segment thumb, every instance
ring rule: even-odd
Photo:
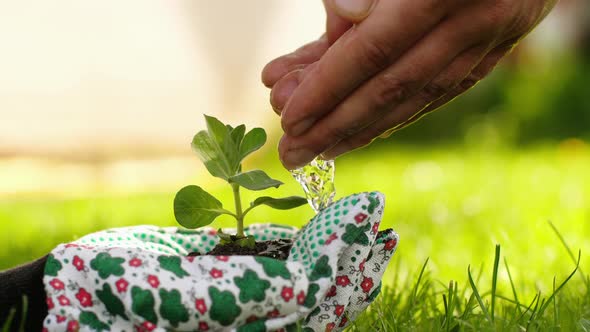
[[[352,27],[353,23],[345,18],[342,17],[331,8],[333,7],[327,3],[333,0],[323,0],[324,5],[326,13],[326,35],[328,40],[328,44],[331,45],[343,35],[347,31]]]
[[[358,23],[364,19],[368,16],[377,0],[326,0],[327,5],[339,16],[344,19],[353,23]]]

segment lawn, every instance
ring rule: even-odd
[[[337,162],[336,185],[339,197],[353,192],[377,190],[386,194],[386,203],[383,227],[392,227],[401,235],[400,246],[383,281],[387,286],[380,301],[357,329],[367,331],[375,318],[385,319],[384,330],[430,329],[454,330],[462,320],[470,323],[463,328],[517,330],[529,323],[535,306],[526,309],[539,291],[545,299],[577,266],[550,225],[549,220],[561,234],[575,256],[582,250],[580,270],[587,271],[590,261],[590,242],[586,239],[590,233],[590,150],[585,145],[565,143],[561,145],[522,149],[438,148],[376,146],[343,158]],[[58,243],[104,228],[140,224],[173,225],[172,200],[177,187],[171,185],[169,189],[131,194],[104,192],[72,198],[55,198],[46,194],[8,195],[0,199],[0,269],[7,268],[45,254]],[[556,307],[545,307],[546,314],[528,328],[540,328],[558,325],[564,330],[572,326],[583,328],[583,318],[590,319],[587,283],[576,273],[560,294],[567,297]],[[260,208],[248,217],[250,222],[278,222],[301,225],[312,216],[311,208],[304,207],[288,212]],[[485,307],[491,305],[493,280],[497,281],[495,314],[502,318],[490,323],[491,308],[487,307],[487,315],[477,308],[476,314],[463,314],[478,304],[475,296],[466,304],[473,292],[467,278],[469,265]],[[277,194],[291,194],[300,190],[270,153],[266,158],[250,162],[266,164],[270,174],[288,183]],[[185,183],[205,183],[229,205],[231,190],[201,173]],[[492,273],[497,243],[501,246],[500,267],[497,274]],[[422,279],[417,283],[419,272],[427,258],[428,263]],[[511,280],[522,306],[515,304]],[[448,290],[451,281],[458,281],[458,286]],[[510,268],[510,278],[504,265],[504,259]],[[228,218],[220,225],[231,225]],[[539,302],[536,311],[545,306]],[[551,319],[552,325],[541,319]],[[246,201],[253,196],[244,195]]]

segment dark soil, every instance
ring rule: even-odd
[[[256,247],[251,249],[249,248],[243,247],[235,243],[231,243],[223,245],[218,244],[210,251],[204,255],[223,256],[241,255],[254,256],[260,256],[272,258],[280,260],[286,260],[288,257],[293,243],[293,239],[281,239],[277,240],[256,242]],[[379,231],[378,237],[393,230],[390,229]],[[187,256],[202,256],[202,254],[196,252],[192,252]]]
[[[279,239],[279,240],[256,242],[255,248],[246,248],[234,243],[225,244],[225,245],[218,244],[209,252],[204,255],[224,255],[228,256],[235,255],[247,255],[268,257],[281,260],[285,260],[288,258],[291,247],[292,247],[293,241],[289,239]],[[202,256],[197,252],[193,252],[188,255],[191,256]]]

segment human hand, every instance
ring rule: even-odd
[[[402,128],[460,95],[486,76],[511,49],[546,16],[557,0],[366,0],[325,0],[327,11],[327,33],[319,40],[269,63],[261,74],[264,84],[272,88],[271,101],[274,110],[280,114],[284,135],[279,146],[279,152],[284,166],[289,169],[300,167],[319,155],[330,159],[368,144],[375,138]],[[346,8],[345,3],[354,5]]]

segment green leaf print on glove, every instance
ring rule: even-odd
[[[102,290],[97,290],[96,294],[98,298],[105,306],[107,310],[111,315],[116,316],[120,316],[125,319],[129,319],[125,313],[124,305],[120,299],[113,293],[110,284],[104,284]]]
[[[47,259],[44,272],[45,275],[56,277],[58,274],[58,272],[62,269],[62,265],[59,260],[56,260],[53,255],[50,254]]]
[[[178,327],[179,322],[187,322],[189,319],[189,315],[187,310],[183,304],[181,300],[181,295],[179,291],[175,289],[168,291],[164,289],[160,289],[159,294],[162,302],[160,307],[160,311],[161,317],[168,320],[173,327]]]
[[[90,265],[92,269],[98,271],[99,275],[102,279],[107,279],[110,275],[118,276],[122,276],[126,270],[121,266],[125,259],[118,257],[113,257],[109,254],[104,252],[97,255],[95,259],[92,260]]]
[[[234,281],[236,285],[240,290],[239,294],[239,298],[242,303],[246,303],[252,300],[255,302],[262,302],[266,297],[266,290],[270,287],[270,283],[268,280],[260,279],[257,273],[249,269],[244,272],[243,277],[235,277]]]
[[[261,264],[265,273],[272,278],[279,276],[285,279],[290,279],[291,275],[289,271],[286,266],[285,262],[270,258],[260,256],[256,256],[255,261]]]
[[[316,303],[316,294],[319,290],[319,285],[314,283],[309,286],[307,297],[305,298],[304,305],[305,307],[310,308],[314,307]]]
[[[356,243],[365,246],[369,244],[369,238],[365,233],[371,228],[371,224],[366,224],[361,227],[357,227],[352,224],[346,224],[346,231],[342,238],[343,241],[348,244],[351,245]]]
[[[181,260],[180,256],[161,256],[157,258],[161,268],[170,272],[174,274],[179,278],[183,278],[190,275],[181,267]]]
[[[329,264],[329,257],[325,255],[319,258],[315,264],[315,266],[309,278],[310,281],[314,281],[319,279],[321,278],[330,277],[332,274],[332,269]]]
[[[131,290],[132,302],[132,311],[139,316],[154,324],[157,324],[158,320],[156,313],[154,309],[155,304],[155,300],[153,294],[148,290],[143,290],[135,285]]]
[[[211,307],[210,314],[211,319],[218,322],[224,326],[228,326],[232,324],[235,320],[241,313],[241,308],[236,305],[236,300],[233,294],[229,291],[220,291],[214,287],[209,287],[209,294],[213,303]]]
[[[85,311],[81,313],[80,318],[80,324],[89,326],[93,331],[102,332],[103,330],[105,331],[109,331],[110,329],[109,325],[105,324],[105,323],[100,321],[96,315],[96,314],[92,312]]]

